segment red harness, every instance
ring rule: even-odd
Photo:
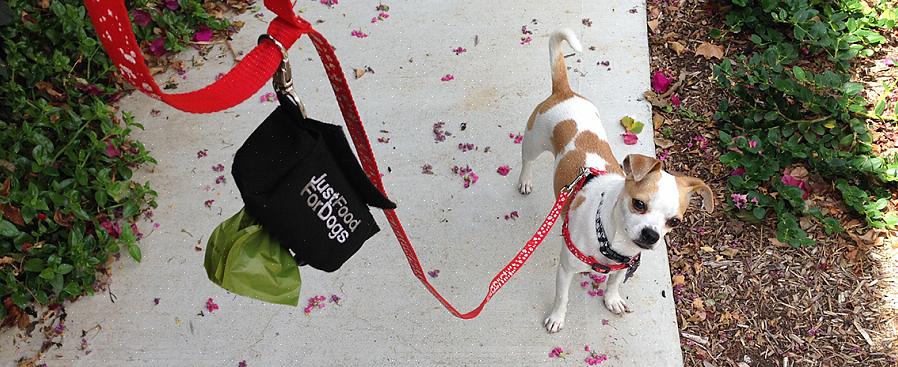
[[[575,246],[572,240],[568,226],[570,209],[565,215],[562,227],[562,233],[564,241],[568,249],[573,255],[592,268],[592,270],[601,273],[608,273],[619,270],[630,269],[627,274],[632,276],[632,272],[638,267],[640,255],[633,256],[626,262],[608,265],[600,262],[592,256],[587,256]],[[574,186],[569,195],[569,198],[574,198],[579,192],[588,180],[589,176],[597,176],[606,174],[608,172],[592,168],[584,168],[580,176],[572,183]],[[606,243],[604,246],[611,246]]]

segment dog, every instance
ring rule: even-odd
[[[714,202],[712,191],[705,182],[698,178],[672,175],[664,171],[662,162],[652,157],[632,153],[619,164],[610,147],[596,107],[589,100],[571,91],[562,49],[563,40],[578,52],[582,52],[582,46],[573,31],[564,29],[552,33],[549,42],[552,88],[552,94],[536,107],[529,118],[522,144],[522,165],[518,186],[521,194],[531,193],[534,161],[544,152],[552,152],[555,157],[554,188],[556,195],[567,185],[581,175],[582,169],[591,167],[607,172],[589,180],[563,210],[562,216],[567,215],[570,241],[582,254],[591,256],[599,263],[610,265],[619,263],[606,255],[607,251],[599,251],[603,242],[610,248],[612,257],[630,259],[644,250],[650,250],[673,228],[679,225],[694,193],[701,194],[703,210],[713,212]],[[586,264],[563,245],[557,270],[555,304],[543,324],[549,333],[559,332],[564,326],[570,285],[575,274],[594,270]],[[624,270],[609,272],[604,299],[605,306],[616,315],[631,311],[620,293],[620,286],[625,279]]]

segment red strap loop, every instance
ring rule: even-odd
[[[86,7],[99,37],[106,51],[125,79],[139,90],[182,111],[197,113],[207,113],[219,111],[236,105],[247,99],[268,82],[282,59],[281,50],[271,42],[264,42],[255,48],[229,72],[216,82],[197,91],[167,95],[156,83],[145,64],[144,58],[134,36],[127,11],[122,0],[85,0]],[[301,35],[308,34],[318,53],[326,71],[362,166],[368,177],[379,190],[385,191],[372,149],[344,74],[330,44],[306,21],[294,14],[289,0],[264,0],[265,6],[277,15],[268,27],[268,33],[289,49]],[[478,307],[468,313],[461,313],[444,298],[429,282],[409,238],[394,210],[383,210],[392,228],[414,274],[434,296],[455,316],[465,319],[477,317],[488,302],[516,273],[545,238],[557,220],[569,197],[569,193],[562,192],[544,221],[533,236],[518,253],[490,282],[486,295]]]
[[[265,85],[280,63],[281,57],[280,51],[275,45],[267,44],[255,48],[229,72],[220,79],[207,87],[192,92],[172,94],[165,93],[157,84],[150,73],[132,30],[131,22],[123,1],[95,0],[86,0],[85,4],[100,40],[110,58],[120,71],[124,79],[141,91],[182,111],[197,113],[211,113],[232,107],[242,102],[250,97]],[[277,39],[289,49],[301,35],[313,31],[310,24],[294,15],[289,0],[265,0],[265,5],[277,15],[268,27],[268,33]]]

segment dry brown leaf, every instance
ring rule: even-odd
[[[365,75],[366,71],[366,69],[364,68],[355,68],[354,71],[354,75],[355,79],[358,79]]]
[[[673,275],[672,278],[672,285],[674,286],[681,285],[685,285],[685,276],[683,275],[677,274],[679,275]]]
[[[6,179],[0,188],[0,196],[7,197],[9,194],[11,183],[10,178],[7,177]]]
[[[686,47],[682,44],[679,42],[673,41],[668,43],[668,45],[672,50],[676,52],[677,55],[681,55],[686,51]]]
[[[74,215],[72,214],[63,215],[60,210],[56,210],[54,214],[54,221],[61,226],[66,228],[70,228],[74,219]]]
[[[51,83],[44,81],[40,81],[35,84],[37,89],[46,93],[52,98],[57,100],[61,100],[66,99],[64,95],[55,89]]]
[[[649,91],[644,92],[644,96],[649,102],[653,107],[663,108],[669,105],[669,101],[663,98],[653,91],[649,90]]]
[[[653,124],[654,129],[659,129],[663,126],[666,121],[665,117],[659,113],[655,113],[652,118]]]
[[[672,147],[674,144],[674,142],[670,140],[666,139],[662,137],[657,137],[657,135],[654,139],[655,144],[659,147],[665,149]]]
[[[2,212],[3,218],[8,220],[18,226],[24,226],[25,224],[19,208],[16,207],[10,204],[0,204],[0,212]]]
[[[11,257],[9,256],[5,256],[1,258],[0,259],[0,266],[2,266],[14,263],[15,260]]]
[[[808,172],[807,169],[801,166],[797,166],[790,171],[790,175],[800,180],[804,180],[808,176]]]
[[[716,45],[706,42],[702,42],[695,50],[695,54],[701,56],[705,57],[707,59],[715,58],[719,59],[723,59],[724,51],[722,45]]]
[[[659,25],[659,21],[657,18],[647,22],[649,28],[652,32],[656,32]]]
[[[50,5],[50,0],[39,0],[38,2],[38,6],[43,9],[48,9]]]
[[[734,248],[727,247],[727,248],[720,252],[725,256],[731,258],[735,257],[738,254],[739,250]]]
[[[778,239],[774,237],[770,237],[769,239],[770,243],[776,247],[789,247],[778,240]]]

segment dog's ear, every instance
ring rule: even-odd
[[[639,182],[650,173],[662,170],[662,162],[655,158],[639,154],[629,154],[624,160],[622,166],[625,173],[628,177],[632,177],[634,181]]]
[[[676,176],[677,185],[681,196],[685,196],[685,199],[680,202],[688,204],[689,200],[693,193],[698,192],[702,198],[702,209],[710,213],[714,211],[714,196],[709,186],[702,180],[697,178],[685,176]]]

